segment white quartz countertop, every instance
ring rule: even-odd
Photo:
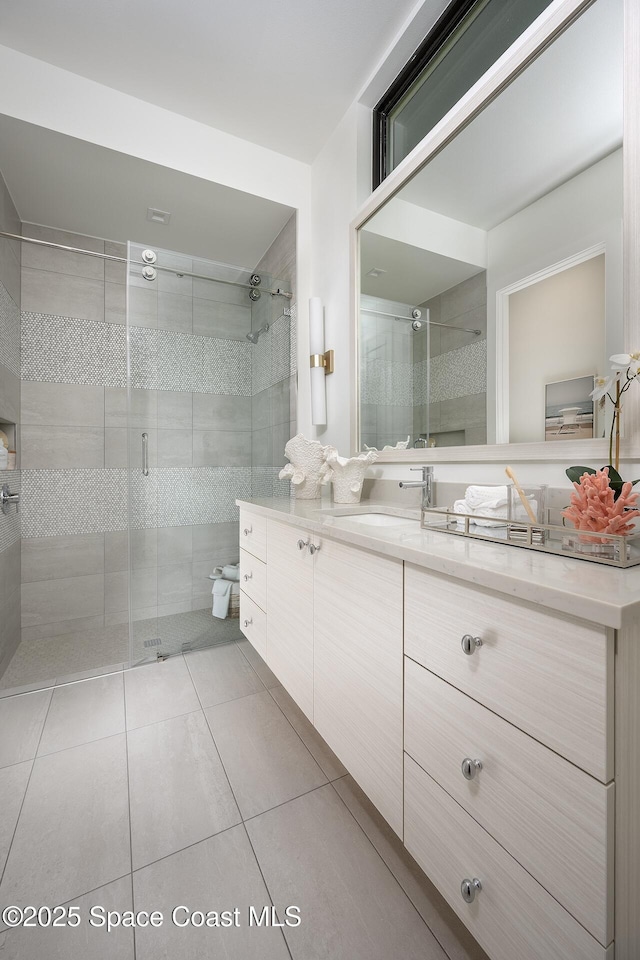
[[[616,628],[626,626],[640,616],[640,566],[624,569],[610,567],[569,557],[552,556],[506,544],[495,544],[423,529],[413,524],[377,527],[346,519],[350,515],[380,512],[408,519],[419,519],[419,511],[368,501],[352,506],[333,505],[319,501],[295,501],[285,497],[249,500],[236,500],[237,504],[259,515],[303,528],[312,533],[416,564],[431,570],[589,621]]]

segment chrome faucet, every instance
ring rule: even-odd
[[[420,470],[422,473],[422,480],[418,481],[399,481],[399,487],[403,489],[418,488],[422,488],[422,499],[421,506],[423,510],[431,507],[432,499],[433,465],[422,465],[424,466],[413,468],[409,468],[413,471]]]

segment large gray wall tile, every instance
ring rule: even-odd
[[[137,869],[239,823],[240,815],[204,716],[200,710],[187,715],[152,724],[130,731],[128,737],[130,789],[131,797],[131,831],[133,868]]]
[[[105,389],[105,426],[110,427],[127,427],[145,429],[157,427],[158,401],[157,392],[153,390],[131,389],[131,409],[129,418],[127,407],[127,391],[125,387],[107,387]]]
[[[117,283],[106,282],[104,286],[105,314],[105,321],[109,323],[126,324],[126,287]]]
[[[157,463],[159,467],[191,467],[193,460],[193,443],[191,430],[159,429],[157,440]]]
[[[145,282],[145,287],[131,284],[129,288],[129,322],[131,326],[156,328],[158,324],[158,293],[156,287]]]
[[[105,572],[109,573],[128,570],[129,565],[128,548],[128,533],[126,529],[121,531],[112,531],[104,533],[105,553]]]
[[[250,397],[244,396],[215,395],[203,393],[194,393],[193,398],[193,427],[197,430],[214,430],[243,431],[250,430],[252,425],[252,405]]]
[[[229,562],[237,562],[239,555],[239,526],[237,521],[232,522],[205,524],[194,524],[192,528],[193,561],[207,561],[214,560],[218,563]]]
[[[167,391],[157,391],[157,424],[160,429],[172,429],[191,430],[193,423],[193,395],[189,392]]]
[[[1,902],[23,904],[34,903],[59,904],[122,876],[130,871],[130,851],[125,736],[119,735],[36,759],[0,891]]]
[[[24,268],[31,268],[98,280],[104,280],[104,260],[100,257],[94,257],[36,244],[24,243],[22,249],[22,263]],[[23,235],[57,244],[104,253],[104,241],[51,228],[32,224],[24,224]]]
[[[193,430],[193,466],[222,466],[251,467],[251,436],[249,432],[242,432],[211,430],[205,431]]]
[[[22,621],[24,627],[102,615],[104,608],[104,577],[99,575],[69,578],[26,583],[22,585]]]
[[[93,631],[101,631],[104,627],[104,618],[102,614],[98,616],[44,623],[22,628],[22,640],[28,643],[41,641],[53,637],[58,637],[80,633],[86,636]]]
[[[192,593],[192,563],[175,564],[159,567],[157,573],[157,591],[158,602],[162,604],[172,604],[190,600]]]
[[[51,689],[0,699],[0,767],[21,763],[34,757],[37,749],[52,695]]]
[[[19,422],[20,416],[20,407],[21,385],[20,379],[2,363],[0,363],[0,420],[3,420],[15,423]]]
[[[21,421],[23,425],[95,426],[102,428],[104,424],[104,388],[98,385],[64,384],[30,381],[23,381],[21,392]]]
[[[104,284],[100,281],[23,267],[22,274],[22,310],[59,316],[98,321],[104,321]]]
[[[159,528],[157,532],[157,561],[159,566],[191,561],[193,552],[192,543],[192,526],[179,526],[173,527]]]
[[[104,573],[104,534],[90,534],[86,535],[26,538],[22,540],[22,582],[63,579]]]
[[[172,330],[185,333],[191,333],[193,325],[192,321],[193,313],[191,296],[164,291],[160,291],[158,297],[158,325],[160,329]]]
[[[251,307],[247,305],[239,305],[212,300],[194,299],[193,304],[193,331],[194,335],[212,337],[222,339],[232,339],[243,340],[251,330]]]
[[[138,931],[136,935],[136,960],[169,960],[178,956],[184,960],[200,960],[205,957],[223,957],[227,960],[289,960],[289,955],[281,930],[272,927],[262,928],[248,925],[249,906],[269,905],[269,895],[243,826],[237,826],[223,833],[197,844],[135,872],[133,876],[135,902],[137,909],[151,903],[168,916],[177,904],[223,904],[237,906],[244,920],[239,928],[178,927],[169,924],[155,930],[150,927]]]
[[[104,466],[104,429],[100,427],[67,427],[38,425],[40,426],[23,426],[21,433],[22,448],[21,453],[21,465],[23,469],[100,468]]]
[[[446,960],[446,955],[404,892],[330,785],[312,792],[250,821],[246,826],[276,908],[280,911],[288,904],[297,903],[305,920],[298,928],[288,928],[286,934],[293,956],[306,959],[335,956],[337,940],[341,956],[354,960],[388,960],[392,957],[402,957],[406,960]]]

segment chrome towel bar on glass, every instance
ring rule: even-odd
[[[149,474],[148,455],[148,435],[145,431],[142,434],[142,473],[146,478]]]

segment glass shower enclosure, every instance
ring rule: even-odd
[[[127,280],[127,374],[128,540],[127,603],[130,628],[130,663],[135,664],[239,637],[237,584],[233,585],[233,565],[238,562],[238,511],[235,499],[251,497],[252,491],[271,492],[284,457],[272,433],[265,444],[264,431],[252,431],[252,400],[289,377],[291,348],[289,298],[286,283],[241,268],[129,242]],[[231,585],[221,603],[229,612],[225,619],[212,616],[212,592],[216,568]]]

